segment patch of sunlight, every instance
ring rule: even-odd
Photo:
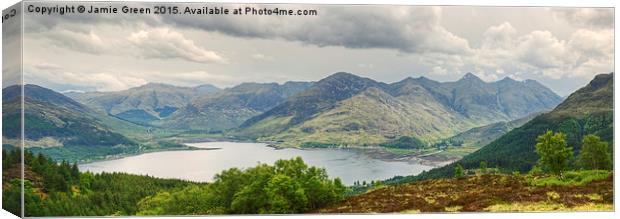
[[[499,204],[493,205],[488,207],[484,209],[485,211],[498,212],[545,212],[554,211],[558,212],[573,211],[613,211],[613,204],[604,204],[590,203],[578,206],[568,207],[562,204],[543,202],[536,202],[534,203],[521,203]]]

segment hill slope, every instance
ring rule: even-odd
[[[40,86],[28,84],[24,86],[24,107],[25,145],[28,150],[36,153],[40,152],[58,160],[67,160],[72,161],[96,159],[123,154],[131,154],[151,150],[159,150],[165,148],[183,149],[187,146],[157,140],[159,133],[156,129],[140,126],[91,109],[62,94]],[[20,144],[21,86],[11,86],[3,89],[3,144],[7,147],[16,146]]]
[[[374,145],[391,140],[399,136],[410,136],[429,141],[433,141],[451,136],[471,128],[501,121],[507,121],[523,117],[531,113],[550,109],[560,102],[561,98],[543,86],[533,81],[518,82],[511,79],[506,79],[488,84],[472,74],[467,74],[460,81],[443,83],[424,78],[410,78],[391,84],[386,84],[351,74],[340,72],[321,80],[308,89],[290,98],[281,104],[266,112],[250,119],[242,124],[236,135],[264,140],[283,141],[292,146],[298,146],[306,143],[330,145]]]
[[[130,140],[123,136],[110,130],[107,126],[103,124],[94,117],[90,115],[92,111],[81,104],[61,94],[48,89],[35,85],[25,85],[24,90],[24,107],[25,119],[24,123],[26,139],[32,141],[33,145],[26,146],[53,146],[51,145],[36,145],[37,141],[44,139],[48,142],[38,142],[42,144],[51,143],[56,143],[61,144],[55,146],[70,145],[78,145],[91,147],[100,146],[110,146],[122,144],[129,145],[135,144]],[[3,133],[4,137],[11,139],[19,138],[20,122],[20,86],[15,85],[3,89]]]
[[[548,130],[565,133],[567,137],[567,142],[577,154],[581,146],[581,140],[584,135],[593,134],[600,136],[602,140],[610,142],[610,152],[613,147],[613,73],[597,75],[589,84],[570,95],[566,100],[551,111],[538,116],[522,126],[511,131],[477,151],[466,156],[461,160],[455,163],[429,171],[414,177],[397,178],[393,180],[402,182],[430,178],[447,177],[452,175],[454,168],[457,163],[462,165],[466,168],[476,168],[481,161],[487,161],[490,167],[498,167],[506,171],[529,171],[538,159],[535,149],[536,137]]]

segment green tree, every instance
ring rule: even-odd
[[[255,167],[242,170],[235,168],[224,171],[216,175],[214,182],[207,185],[196,186],[178,191],[162,191],[156,195],[145,198],[138,205],[138,214],[147,215],[179,215],[202,214],[250,214],[267,213],[271,214],[300,213],[319,208],[343,199],[347,189],[338,178],[330,180],[327,175],[326,170],[322,168],[310,167],[304,163],[300,157],[289,160],[277,160],[274,165],[260,164]]]
[[[270,213],[281,214],[302,212],[306,210],[308,201],[305,191],[300,184],[289,176],[281,174],[276,174],[268,183],[265,189],[270,205],[267,211],[262,213]]]
[[[559,132],[554,134],[552,131],[547,131],[546,133],[537,137],[537,144],[535,145],[536,151],[540,158],[539,157],[538,163],[543,170],[557,175],[561,175],[561,173],[567,169],[568,165],[569,158],[573,157],[573,152],[572,147],[567,146],[566,138],[565,134]]]
[[[454,176],[457,178],[462,178],[464,175],[464,169],[462,165],[461,164],[457,164],[457,165],[454,170]]]
[[[488,165],[486,161],[481,161],[480,164],[480,169],[481,173],[486,173],[487,171]]]
[[[586,169],[593,170],[597,170],[610,169],[612,165],[611,155],[608,151],[608,143],[601,140],[598,136],[594,135],[585,135],[582,142],[582,147],[580,152],[578,156],[578,163],[581,168]]]

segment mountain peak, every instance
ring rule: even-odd
[[[587,85],[594,89],[598,89],[604,86],[609,83],[613,83],[613,71],[612,73],[604,74],[600,74],[595,76],[595,78]]]
[[[168,84],[155,82],[150,82],[148,83],[138,87],[143,88],[152,88],[169,87],[176,87],[176,86]]]
[[[505,76],[504,78],[499,81],[510,82],[515,82],[517,81],[508,76]]]
[[[574,116],[584,116],[594,112],[609,111],[613,111],[613,73],[601,74],[597,75],[585,86],[574,92],[570,95],[559,105],[551,112],[558,114],[568,114]]]
[[[199,91],[199,92],[203,92],[210,93],[215,92],[221,90],[219,87],[209,84],[203,84],[201,85],[196,86],[193,88]]]
[[[459,81],[469,80],[478,81],[483,81],[480,78],[472,73],[469,72],[465,74]]]
[[[360,77],[354,74],[346,72],[337,72],[325,78],[325,79],[330,78],[360,78]]]
[[[371,79],[359,76],[351,73],[343,72],[337,72],[321,80],[316,84],[319,85],[342,86],[348,84],[355,84],[354,88],[355,87],[357,86],[366,87],[380,84],[382,84]]]

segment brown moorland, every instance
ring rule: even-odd
[[[363,194],[351,197],[337,204],[318,210],[318,213],[404,213],[427,212],[473,212],[496,211],[613,211],[613,173],[602,179],[594,180],[584,185],[569,185],[535,186],[530,184],[525,176],[496,174],[485,174],[455,179],[441,179],[429,180],[408,184],[384,187],[375,189]]]

